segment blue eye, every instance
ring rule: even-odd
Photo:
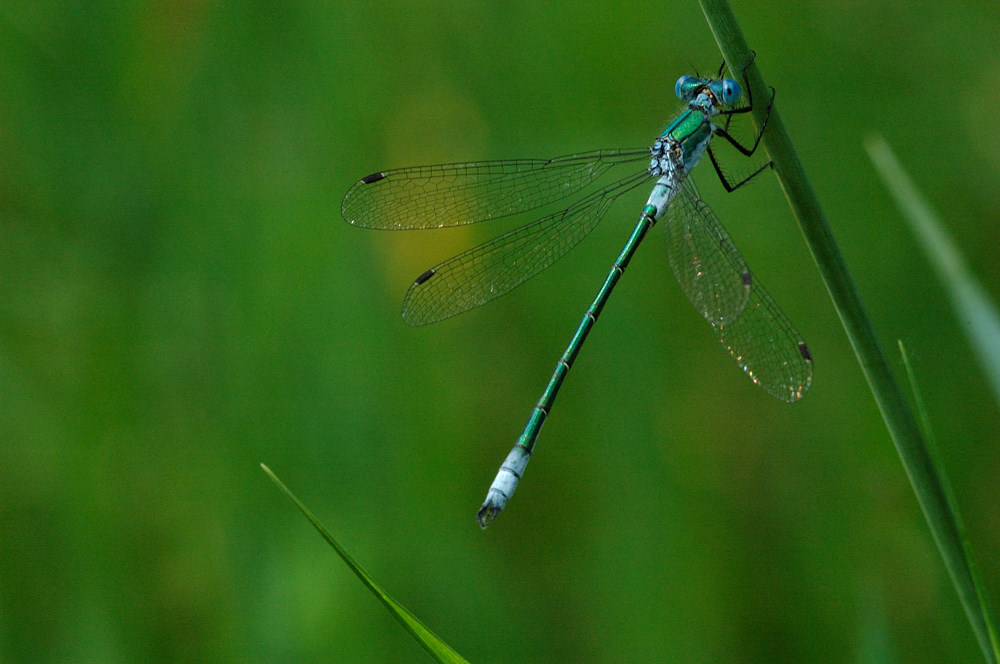
[[[681,101],[688,102],[694,98],[694,91],[697,87],[700,80],[695,77],[690,75],[682,75],[677,81],[675,87],[675,94]]]
[[[741,89],[739,84],[733,79],[727,78],[722,81],[722,96],[721,103],[728,106],[737,103],[741,96]]]

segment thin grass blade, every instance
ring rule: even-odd
[[[952,555],[963,558],[968,568],[968,579],[953,575],[953,581],[970,621],[988,634],[993,656],[992,662],[1000,661],[1000,641],[998,637],[994,612],[972,556],[965,529],[953,492],[940,456],[927,409],[912,366],[904,345],[901,339],[898,344],[908,381],[913,395],[916,409],[921,420],[928,457],[931,461],[933,471],[937,476],[945,498],[952,511],[959,537],[957,542],[937,542],[939,548],[958,545]]]
[[[859,648],[857,660],[860,664],[898,664],[900,660],[893,642],[882,589],[879,583],[867,579],[858,584]]]
[[[1000,405],[1000,314],[984,288],[972,273],[954,240],[941,222],[940,217],[918,190],[895,156],[890,146],[880,135],[867,138],[865,145],[871,159],[883,181],[901,209],[904,217],[946,289],[957,318],[977,355],[993,391],[994,399]]]
[[[963,546],[954,512],[946,497],[914,416],[879,341],[856,286],[791,139],[782,121],[776,102],[771,109],[764,140],[776,174],[820,272],[891,437],[948,571],[963,603],[975,584],[965,556],[961,554]],[[726,60],[732,68],[748,62],[745,72],[754,96],[766,94],[769,89],[727,0],[699,0],[704,14]],[[985,660],[994,664],[998,662],[994,626],[977,619],[981,612],[966,603],[966,611]],[[753,115],[758,127],[762,121],[763,110],[755,105]]]
[[[375,582],[353,558],[332,536],[318,519],[311,512],[265,464],[261,464],[262,469],[271,479],[299,509],[354,573],[387,609],[436,661],[445,664],[467,664],[469,663],[428,628],[407,609],[378,586]]]

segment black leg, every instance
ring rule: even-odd
[[[723,126],[716,125],[714,131],[715,135],[722,137],[742,154],[749,157],[754,154],[759,145],[769,118],[775,95],[775,91],[772,87],[764,118],[760,128],[756,135],[752,145],[746,146],[741,143],[728,132],[732,115],[751,112],[753,108],[753,101],[746,70],[756,57],[757,53],[753,52],[752,57],[742,68],[742,76],[747,96],[747,106],[719,111],[721,115],[726,115],[726,120]],[[736,182],[731,182],[720,166],[711,145],[707,149],[711,161],[720,180],[727,192],[731,192],[742,186],[761,173],[766,169],[773,166],[773,162],[769,161],[762,165],[746,177]]]
[[[748,104],[746,106],[732,109],[721,110],[718,114],[727,116],[723,127],[716,127],[715,134],[725,139],[739,151],[746,156],[751,156],[757,148],[767,124],[775,96],[775,89],[771,87],[771,94],[762,124],[754,139],[752,146],[746,147],[728,133],[731,119],[734,114],[747,113],[753,110],[753,101],[746,70],[756,57],[756,53],[752,51],[752,58],[742,67],[742,76],[746,91]]]
[[[769,167],[773,167],[773,161],[768,161],[746,177],[732,184],[722,170],[710,145],[707,149],[708,154],[718,176],[726,191],[730,193],[742,186]]]
[[[727,132],[725,128],[716,126],[714,134],[723,138],[745,156],[751,156],[757,148],[763,135],[770,112],[770,104],[760,129],[756,135],[753,144],[748,147],[743,145],[735,138]]]
[[[756,58],[756,52],[751,50],[751,59],[745,64],[741,70],[744,86],[747,97],[747,105],[742,107],[720,110],[719,114],[728,116],[751,112],[753,108],[752,92],[750,88],[746,71],[749,66]],[[772,87],[772,95],[769,104],[773,103],[774,91]],[[718,76],[721,77],[721,70]],[[728,125],[728,117],[727,119],[727,127]],[[723,61],[723,68],[725,64]]]

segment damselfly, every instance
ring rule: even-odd
[[[759,145],[774,98],[773,89],[764,120],[751,145],[744,145],[728,132],[733,116],[753,110],[745,66],[742,77],[747,87],[746,105],[738,106],[743,96],[740,84],[732,78],[705,78],[685,74],[676,82],[675,94],[687,106],[648,148],[603,150],[554,158],[474,162],[394,169],[368,175],[354,184],[343,199],[342,212],[348,224],[387,231],[436,228],[480,222],[536,209],[581,191],[611,169],[645,160],[649,166],[592,192],[568,206],[449,259],[417,277],[403,298],[402,319],[413,327],[443,320],[500,297],[557,261],[591,232],[619,196],[655,178],[654,187],[635,227],[555,369],[524,430],[501,467],[476,518],[485,528],[505,506],[525,469],[543,423],[576,356],[616,284],[648,230],[665,214],[666,255],[684,294],[709,323],[724,348],[753,382],[781,401],[797,402],[810,386],[813,369],[809,350],[792,324],[750,270],[725,229],[702,198],[688,175],[706,152],[727,192],[734,190],[771,165],[769,161],[735,184],[723,174],[709,141],[717,135],[748,157]]]

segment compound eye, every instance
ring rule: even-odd
[[[734,79],[728,78],[722,81],[722,104],[729,106],[738,102],[742,94],[740,85]]]
[[[681,101],[690,102],[694,97],[694,92],[698,84],[698,79],[690,75],[683,75],[677,81],[675,87],[675,94]]]

